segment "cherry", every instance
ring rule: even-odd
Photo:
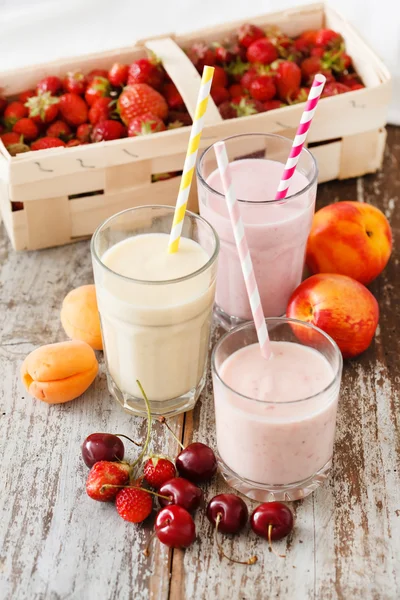
[[[93,433],[85,439],[82,445],[82,456],[86,465],[91,468],[96,462],[103,461],[110,461],[114,462],[123,460],[124,456],[124,444],[116,435],[104,433]]]
[[[194,542],[196,535],[195,524],[189,512],[180,506],[176,505],[172,505],[162,509],[157,516],[155,524],[155,532],[161,543],[173,548],[186,548]]]
[[[170,496],[171,500],[167,500],[164,498],[159,498],[159,502],[162,507],[173,505],[178,505],[189,511],[193,511],[199,507],[203,500],[203,493],[201,489],[186,479],[181,477],[177,477],[170,479],[159,488],[159,493],[164,496]]]
[[[285,555],[278,555],[273,549],[271,544],[272,540],[280,540],[289,534],[293,528],[294,521],[292,512],[285,504],[278,502],[272,502],[259,505],[253,512],[251,516],[250,522],[252,530],[258,535],[268,540],[270,550],[284,559]]]
[[[225,554],[218,539],[218,531],[231,534],[238,533],[246,525],[248,518],[248,510],[244,501],[238,496],[234,494],[221,494],[212,498],[208,504],[206,513],[209,520],[215,527],[215,540],[220,556],[223,556],[232,562],[243,564],[253,564],[258,561],[256,556],[252,556],[246,561],[239,561]]]
[[[175,461],[176,467],[180,475],[196,483],[208,481],[213,477],[217,470],[217,461],[213,450],[208,446],[199,442],[190,444],[180,452]]]

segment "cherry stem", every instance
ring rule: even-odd
[[[149,557],[150,555],[150,549],[149,549],[152,542],[157,533],[155,530],[151,535],[145,549],[143,551],[144,556]]]
[[[135,445],[139,447],[142,446],[142,443],[139,443],[135,441],[129,437],[124,434],[117,433],[116,436],[121,437],[122,437],[128,440]]]
[[[145,441],[141,452],[135,461],[131,464],[131,469],[133,473],[135,467],[142,461],[147,451],[148,446],[150,441],[152,416],[151,413],[150,404],[146,394],[139,380],[135,380],[142,394],[143,398],[145,402],[147,414],[147,433]]]
[[[214,536],[215,542],[217,546],[220,557],[224,557],[231,562],[238,564],[247,565],[251,565],[256,563],[259,557],[255,556],[250,557],[247,561],[241,561],[233,558],[227,555],[224,551],[220,542],[218,538],[218,528],[222,515],[223,514],[219,513],[217,514],[215,532]]]
[[[279,554],[273,547],[272,545],[272,541],[271,534],[272,536],[273,525],[271,524],[269,524],[268,529],[268,535],[269,551],[275,554],[275,556],[279,557],[280,558],[286,558],[286,555]]]
[[[105,489],[110,488],[136,489],[139,490],[144,491],[152,495],[166,500],[170,502],[171,502],[172,498],[171,496],[165,496],[151,490],[137,486],[113,485],[115,484],[105,484],[100,488],[100,492]]]
[[[180,446],[183,449],[185,449],[185,447],[178,438],[171,428],[167,422],[166,418],[163,416],[162,415],[159,419],[159,422],[163,424],[164,424],[176,441]]]

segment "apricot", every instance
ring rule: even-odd
[[[64,299],[61,311],[61,321],[67,336],[74,340],[80,340],[85,342],[91,346],[95,350],[103,350],[99,315],[95,289],[95,285],[85,285],[75,289],[68,293]]]
[[[39,400],[52,404],[63,403],[74,399],[81,395],[92,383],[98,373],[98,363],[93,349],[83,341],[70,341],[45,345],[36,349],[25,358],[21,368],[21,378],[29,394]]]

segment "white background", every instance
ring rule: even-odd
[[[15,67],[44,62],[48,60],[128,45],[141,38],[157,34],[190,31],[203,26],[213,25],[238,19],[251,20],[252,16],[296,5],[307,4],[306,0],[0,0],[0,70],[7,70]],[[400,123],[400,4],[398,0],[331,0],[330,4],[344,15],[358,30],[384,61],[391,71],[394,78],[394,95],[389,117],[391,122]]]

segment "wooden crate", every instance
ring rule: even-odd
[[[102,221],[116,212],[133,206],[156,203],[174,205],[180,177],[152,183],[152,174],[181,170],[189,135],[190,127],[177,129],[142,137],[124,139],[71,148],[58,148],[11,157],[0,141],[0,203],[2,216],[14,248],[31,250],[65,244],[90,235]],[[248,19],[259,26],[276,25],[289,35],[294,36],[307,29],[330,27],[343,35],[356,68],[367,88],[321,100],[308,136],[308,144],[318,160],[320,181],[352,177],[375,171],[381,166],[386,136],[385,126],[387,110],[390,99],[390,74],[380,60],[347,22],[333,10],[320,3]],[[1,85],[6,96],[34,86],[39,79],[47,74],[62,75],[68,70],[81,69],[86,73],[94,68],[108,68],[117,59],[125,64],[146,55],[146,50],[152,50],[160,57],[166,70],[182,95],[189,112],[193,116],[200,80],[199,74],[181,49],[198,40],[214,41],[223,39],[236,30],[240,23],[231,23],[178,37],[171,36],[142,41],[131,47],[78,58],[61,60],[0,75]],[[210,100],[200,149],[230,135],[253,132],[278,133],[292,137],[300,119],[304,105],[295,105],[252,116],[223,121],[214,103]],[[196,185],[192,185],[189,207],[197,211]],[[23,202],[23,209],[12,213],[12,202]]]

